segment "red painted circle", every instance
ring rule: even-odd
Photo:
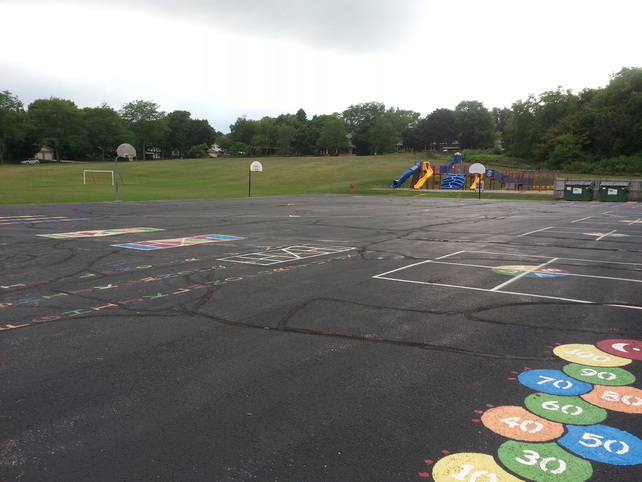
[[[615,339],[601,340],[596,345],[599,349],[607,353],[621,357],[636,360],[642,360],[642,341],[637,340]]]

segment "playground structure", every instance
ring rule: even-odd
[[[430,162],[418,161],[398,179],[389,184],[389,188],[399,188],[410,178],[412,178],[409,184],[414,189],[441,190],[460,190],[465,189],[476,190],[480,189],[495,190],[542,191],[555,190],[555,180],[559,175],[559,171],[549,170],[525,170],[513,169],[503,170],[487,169],[484,174],[472,174],[468,172],[469,166],[463,164],[463,156],[457,152],[446,165],[436,166],[431,166]]]

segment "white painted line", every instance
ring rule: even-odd
[[[521,258],[549,258],[546,262],[516,277],[491,289],[442,283],[437,283],[390,277],[388,275],[402,271],[406,269],[430,263],[434,264],[451,265],[487,269],[497,268],[497,266],[476,265],[468,263],[459,263],[444,261],[436,261],[440,259],[445,259],[463,253],[500,255],[505,257],[506,253],[500,253],[480,251],[471,251],[463,250],[431,260],[426,260],[380,274],[371,277],[377,279],[429,286],[448,287],[490,293],[496,293],[562,301],[585,304],[593,304],[612,307],[642,310],[642,306],[599,302],[578,299],[519,292],[505,291],[501,289],[537,269],[558,261],[574,261],[595,264],[604,264],[641,267],[642,263],[615,262],[574,258],[552,258],[535,255],[522,255]],[[568,273],[564,276],[573,277],[581,277],[617,281],[642,283],[642,280]]]
[[[525,271],[519,275],[514,277],[503,283],[491,289],[490,291],[497,291],[506,286],[516,281],[530,273],[535,271],[538,269],[548,265],[553,262],[560,258],[551,258],[548,262],[540,264],[540,265],[531,269],[532,270]]]
[[[427,260],[420,262],[416,263],[406,266],[395,269],[378,275],[374,275],[373,278],[382,278],[390,274],[410,268],[424,264],[430,263],[433,261],[431,260]]]
[[[417,284],[461,289],[491,293],[491,292],[495,293],[513,295],[555,300],[557,301],[572,302],[582,304],[602,304],[593,301],[570,298],[534,294],[530,293],[507,291],[495,291],[482,288],[454,285],[439,283],[434,283],[394,278],[382,278],[380,275],[372,277],[384,280],[400,282],[412,284]],[[607,306],[617,307],[642,310],[642,306],[611,304],[604,304]]]
[[[642,283],[642,280],[625,278],[621,278],[602,276],[581,274],[571,273],[563,273],[563,277],[568,277],[589,278],[607,280],[630,282],[635,282]],[[478,264],[462,263],[447,262],[429,261],[433,264],[439,264],[457,266],[470,267],[477,268],[490,269],[501,268],[501,266],[491,266]],[[535,270],[540,267],[546,265],[546,262],[545,264],[535,267],[531,271]],[[565,259],[567,258],[555,258],[555,260]]]
[[[571,221],[571,223],[574,223],[583,221],[591,218],[591,216],[587,216],[589,217],[582,218],[577,220]]]
[[[605,234],[602,236],[596,238],[595,241],[599,241],[603,239],[603,238],[608,236],[617,232],[617,230],[614,230],[610,232]]]
[[[557,259],[563,260],[576,261],[590,263],[613,264],[623,265],[640,266],[642,267],[642,263],[619,262],[615,261],[604,261],[592,259],[570,258],[563,257]],[[502,253],[482,251],[470,251],[464,250],[457,253],[487,254],[496,255],[505,257],[507,253]],[[514,256],[519,256],[529,258],[541,258],[550,259],[550,256],[532,255],[522,255],[519,253],[515,253]]]
[[[455,252],[448,255],[447,255],[442,256],[434,259],[439,260],[440,260],[448,257],[463,253],[468,252],[465,250],[460,250],[462,251]]]
[[[606,306],[616,307],[625,308],[642,310],[642,307],[640,306],[627,305],[613,304],[607,304]]]
[[[533,231],[518,235],[518,237],[526,236],[532,234],[550,229],[554,228],[552,227],[546,227],[548,228],[544,228],[537,230]]]

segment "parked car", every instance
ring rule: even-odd
[[[28,159],[20,162],[22,164],[39,164],[39,160],[37,159]]]

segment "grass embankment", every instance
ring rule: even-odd
[[[311,194],[335,194],[473,198],[478,197],[476,192],[452,191],[431,192],[388,188],[388,183],[398,178],[418,160],[426,160],[426,154],[399,153],[391,155],[365,157],[233,158],[121,162],[117,166],[120,176],[118,198],[123,201],[174,200],[196,199],[239,198],[248,197],[249,166],[256,159],[263,164],[263,172],[251,173],[251,197]],[[87,174],[87,183],[83,185],[83,170],[114,170],[114,163],[76,162],[72,163],[43,163],[36,165],[21,165],[9,164],[0,166],[0,204],[36,204],[106,202],[115,201],[115,189],[111,184],[111,176],[106,173]],[[551,200],[552,196],[525,193],[501,194],[485,191],[482,198],[525,199]],[[437,166],[448,160],[444,159],[427,159]]]

